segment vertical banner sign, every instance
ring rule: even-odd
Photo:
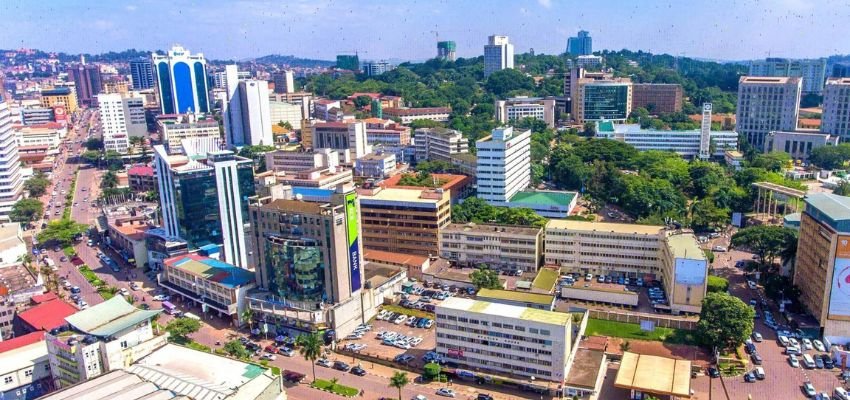
[[[833,279],[828,314],[833,315],[850,316],[850,236],[839,236],[835,256]]]
[[[352,192],[345,195],[345,216],[347,220],[347,238],[349,249],[349,260],[351,287],[352,292],[359,290],[361,287],[361,267],[359,261],[360,257],[359,252],[359,222],[357,214],[357,197],[356,192]]]

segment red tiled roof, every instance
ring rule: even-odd
[[[28,334],[11,339],[0,342],[0,353],[1,353],[19,348],[44,340],[45,331],[36,331]]]
[[[46,303],[47,302],[58,299],[58,296],[52,292],[47,292],[47,293],[39,295],[33,296],[31,299],[32,302],[36,304]]]
[[[55,300],[40,304],[22,312],[16,315],[18,318],[36,330],[44,330],[48,331],[63,325],[66,323],[65,318],[77,312],[77,309],[62,300]]]
[[[399,265],[413,266],[420,267],[430,259],[426,256],[391,252],[369,249],[364,251],[364,259],[368,261],[382,262],[386,262]]]
[[[128,175],[137,175],[150,176],[154,176],[154,168],[150,166],[144,165],[135,165],[128,170]]]

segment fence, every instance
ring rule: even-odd
[[[630,313],[626,313],[614,311],[592,310],[588,310],[590,318],[627,323],[638,324],[642,321],[651,321],[655,323],[656,327],[660,327],[689,330],[695,330],[697,325],[697,321],[683,319],[656,315]]]

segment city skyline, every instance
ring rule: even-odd
[[[850,27],[843,22],[850,18],[850,9],[835,1],[780,0],[773,2],[708,2],[695,4],[655,1],[630,4],[608,1],[580,6],[559,0],[493,1],[484,11],[477,2],[414,2],[389,5],[373,2],[294,1],[285,5],[266,0],[216,1],[205,2],[141,0],[111,4],[93,4],[77,0],[60,1],[48,4],[11,0],[0,3],[0,13],[18,16],[5,22],[6,28],[0,35],[0,49],[30,48],[71,53],[96,53],[134,48],[147,50],[166,49],[177,43],[210,59],[248,59],[275,53],[333,61],[335,55],[357,51],[363,59],[423,60],[436,56],[437,40],[455,40],[459,57],[480,57],[489,35],[508,35],[518,54],[534,49],[536,53],[562,54],[568,38],[583,29],[589,31],[596,51],[626,49],[721,60],[742,60],[772,57],[808,58],[850,53],[850,43],[825,39],[849,36]],[[89,32],[91,36],[69,35],[73,31]],[[77,14],[85,14],[85,18],[67,18]]]

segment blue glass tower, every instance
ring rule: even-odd
[[[156,75],[156,80],[162,114],[181,114],[189,112],[206,113],[210,111],[207,85],[206,64],[203,54],[193,54],[179,46],[175,46],[164,55],[154,53],[152,58]]]

